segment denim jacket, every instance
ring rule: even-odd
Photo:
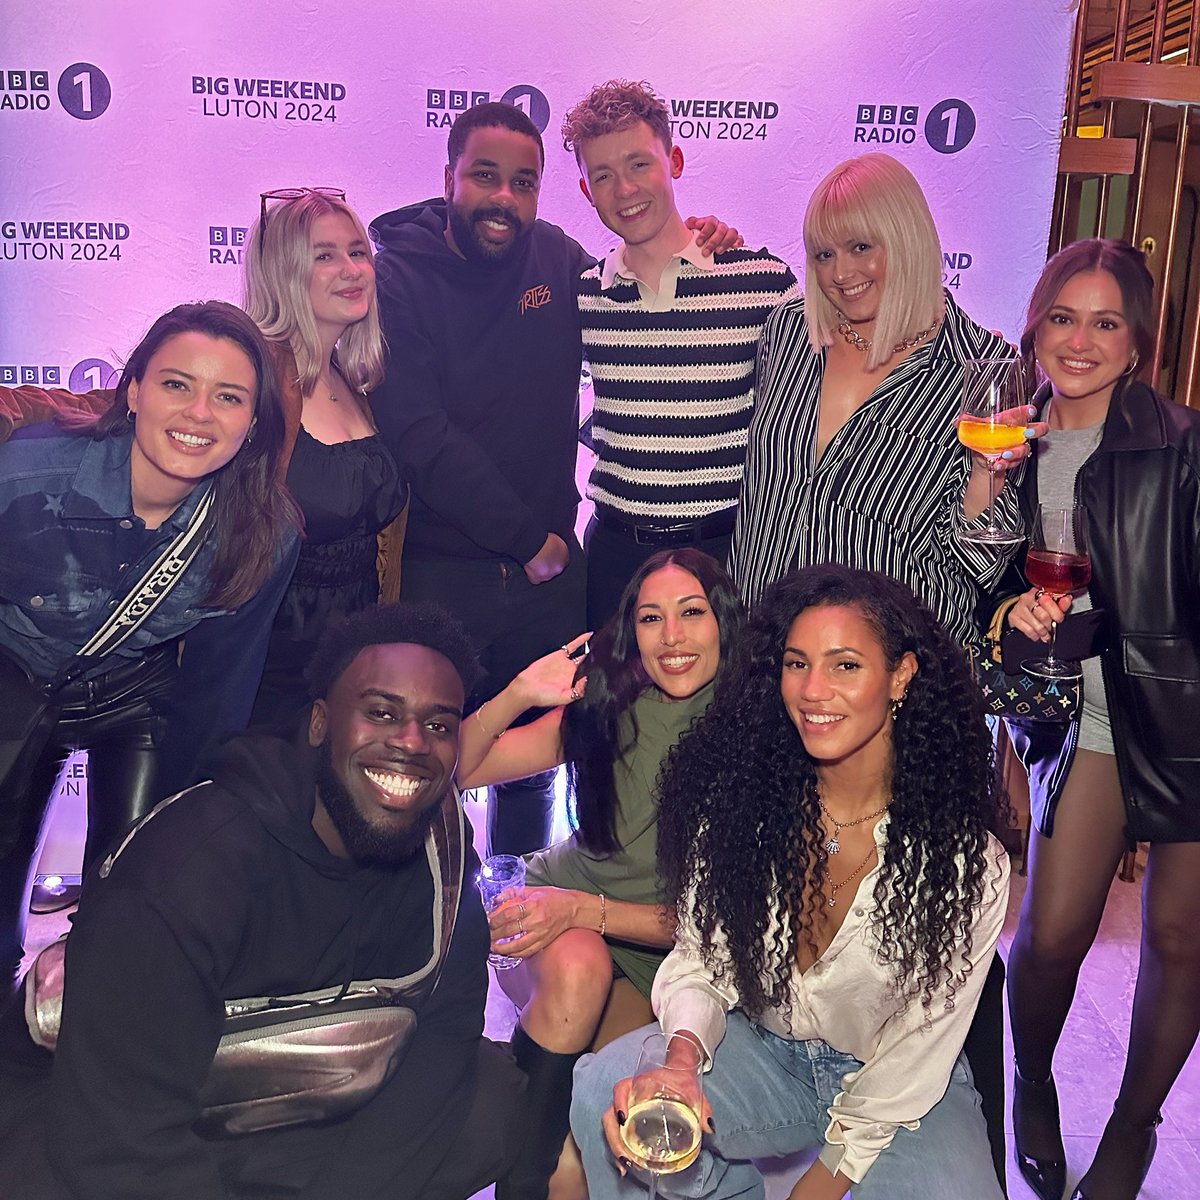
[[[130,438],[117,435],[96,442],[90,436],[65,434],[54,426],[34,426],[0,447],[0,646],[24,663],[35,676],[48,681],[67,665],[191,517],[201,494],[198,488],[159,529],[149,531],[133,511],[130,486]],[[199,550],[185,574],[151,617],[115,653],[120,658],[133,658],[152,646],[186,638],[175,692],[180,702],[169,705],[167,744],[179,746],[175,764],[165,751],[162,762],[170,782],[185,786],[199,751],[216,736],[244,727],[259,683],[272,620],[294,565],[298,544],[293,539],[282,551],[274,573],[254,598],[234,612],[204,607],[215,549],[211,541]],[[101,659],[83,672],[85,678],[112,666]]]

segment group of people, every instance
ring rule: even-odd
[[[55,769],[68,747],[89,750],[88,883],[69,939],[40,956],[2,1020],[1,1176],[35,1195],[465,1197],[496,1180],[498,1200],[636,1195],[646,1180],[621,1138],[638,1046],[652,1021],[705,1073],[704,1145],[694,1166],[657,1182],[662,1195],[761,1196],[756,1160],[819,1148],[793,1198],[1003,1195],[1003,1133],[989,1081],[1001,1072],[998,939],[1007,904],[1006,805],[981,696],[963,648],[1007,626],[1045,642],[1073,603],[1027,586],[1018,554],[962,536],[985,525],[990,490],[1002,520],[1029,530],[1038,503],[1088,506],[1093,572],[1085,602],[1104,613],[1079,720],[1008,724],[1034,796],[1031,874],[1009,968],[1017,1166],[1042,1198],[1061,1200],[1068,1183],[1051,1062],[1118,858],[1131,840],[1149,841],[1142,954],[1125,1077],[1080,1200],[1133,1198],[1151,1161],[1160,1109],[1200,1030],[1200,825],[1189,797],[1200,781],[1192,731],[1200,714],[1200,418],[1137,380],[1152,356],[1152,280],[1140,253],[1116,241],[1076,242],[1046,265],[1017,350],[970,319],[942,287],[938,233],[919,183],[895,158],[866,154],[829,172],[804,213],[805,294],[786,264],[714,219],[683,221],[673,191],[685,165],[664,105],[647,86],[616,80],[591,90],[563,123],[584,194],[620,244],[599,262],[536,212],[545,154],[535,125],[505,103],[467,109],[450,131],[443,197],[383,215],[368,232],[336,188],[268,191],[247,241],[244,311],[214,300],[165,313],[130,356],[115,393],[0,391],[0,413],[19,429],[0,457],[0,774],[0,968],[17,972],[28,886]],[[954,430],[968,361],[1017,354],[1039,387],[1022,413],[1026,442],[994,462],[961,449]],[[484,920],[457,790],[488,785],[489,850],[526,854],[526,886]],[[509,1056],[481,1039],[488,943],[521,963],[498,976],[521,1014]],[[596,390],[586,555],[574,538],[581,359]],[[551,780],[567,764],[573,833],[548,847]],[[319,1054],[280,1060],[311,1023],[325,1029]],[[11,1165],[16,1129],[40,1131]]]

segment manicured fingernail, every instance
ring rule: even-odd
[[[1037,431],[1031,426],[1027,426],[1024,431],[1024,435],[1027,439],[1035,437]]]
[[[1014,457],[1014,453],[1010,450],[1007,450],[1002,453],[1001,458],[1007,461],[1011,461]]]
[[[625,1113],[619,1110],[617,1110],[616,1114],[618,1125],[623,1126],[626,1122],[627,1117]]]
[[[1036,416],[1037,412],[1036,406],[1030,405],[1028,407],[1028,411],[1031,416]]]
[[[618,1160],[620,1174],[624,1177],[627,1172],[632,1166],[631,1161],[623,1157],[619,1157]]]
[[[711,1116],[707,1119],[707,1126],[710,1131],[715,1134],[715,1125],[713,1120]]]

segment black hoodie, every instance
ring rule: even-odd
[[[106,879],[90,875],[68,943],[62,1034],[55,1058],[51,1159],[74,1195],[92,1200],[216,1200],[237,1194],[258,1179],[291,1184],[304,1197],[348,1194],[347,1172],[354,1178],[354,1195],[371,1195],[372,1164],[402,1165],[416,1178],[437,1168],[465,1116],[486,999],[487,926],[474,888],[464,886],[456,930],[438,986],[422,1008],[417,1033],[392,1081],[361,1111],[339,1122],[208,1142],[192,1131],[199,1095],[221,1032],[224,999],[296,993],[354,979],[403,976],[426,960],[432,944],[432,880],[424,853],[398,868],[363,867],[331,855],[312,828],[315,754],[274,738],[242,737],[227,744],[215,761],[212,778],[150,818],[120,854]],[[478,862],[468,849],[467,879]]]
[[[576,290],[580,275],[593,261],[575,241],[551,224],[538,220],[514,254],[498,266],[476,264],[455,254],[445,242],[446,203],[432,200],[387,213],[374,221],[370,232],[378,247],[377,270],[379,302],[389,356],[386,381],[372,396],[372,408],[382,436],[412,482],[413,495],[404,553],[426,559],[507,558],[523,564],[537,555],[550,531],[570,541],[579,497],[574,482],[578,420],[578,391],[582,349]]]

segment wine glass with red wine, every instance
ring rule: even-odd
[[[1092,571],[1087,538],[1087,513],[1083,506],[1060,508],[1040,506],[1035,521],[1025,565],[1026,579],[1042,593],[1048,593],[1057,598],[1085,590],[1090,582]],[[1048,654],[1043,658],[1023,660],[1021,666],[1025,671],[1040,678],[1055,679],[1076,679],[1082,675],[1080,662],[1056,658],[1055,645],[1058,625],[1057,621],[1052,627]]]

